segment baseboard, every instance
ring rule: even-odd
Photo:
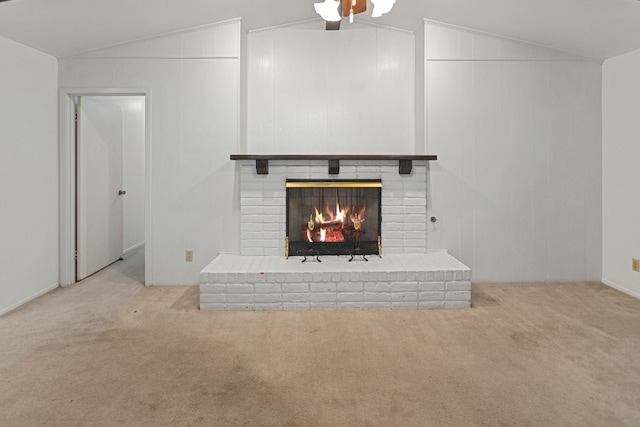
[[[123,255],[126,255],[134,251],[139,248],[145,244],[145,241],[143,241],[139,243],[128,248],[123,251]]]
[[[635,292],[628,289],[613,282],[603,279],[602,278],[602,283],[610,287],[620,291],[624,293],[637,299],[640,299],[640,293]]]
[[[0,316],[1,316],[20,307],[21,306],[43,295],[59,287],[59,283],[56,283],[23,299],[5,308],[0,308]]]

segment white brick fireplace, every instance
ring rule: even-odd
[[[259,174],[255,160],[239,160],[240,173],[241,239],[241,254],[224,254],[217,257],[201,273],[201,310],[297,310],[330,309],[407,309],[468,308],[470,304],[470,269],[446,252],[426,253],[427,160],[413,160],[410,173],[399,174],[399,160],[340,160],[338,170],[329,170],[326,160],[269,160],[267,169]],[[348,256],[323,256],[320,263],[312,259],[302,264],[302,257],[285,258],[286,212],[286,179],[325,180],[337,179],[348,180],[377,179],[382,180],[381,201],[381,226],[382,258],[370,254],[367,261],[358,256],[351,263]]]

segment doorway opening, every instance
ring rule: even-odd
[[[129,264],[136,267],[127,269],[128,274],[144,283],[145,205],[145,96],[82,95],[74,97],[76,179],[75,194],[76,203],[75,252],[76,263],[75,280],[79,281],[126,257],[137,261]]]
[[[125,260],[126,268],[120,269],[133,281],[150,286],[151,211],[150,178],[151,140],[150,135],[151,89],[60,89],[60,286],[69,286],[120,260]]]

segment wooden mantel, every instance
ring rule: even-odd
[[[312,154],[314,155],[300,154],[270,155],[253,154],[233,154],[229,156],[231,160],[256,160],[256,170],[258,174],[268,174],[268,164],[269,160],[325,160],[329,162],[329,174],[335,175],[339,174],[339,164],[340,160],[372,161],[393,160],[399,162],[399,173],[402,175],[407,175],[411,173],[412,167],[412,161],[428,161],[437,160],[437,155],[362,155],[340,154]]]

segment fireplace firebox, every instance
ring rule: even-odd
[[[314,256],[320,262],[319,255],[351,255],[350,262],[357,255],[362,256],[365,261],[367,255],[381,255],[381,180],[286,180],[286,256],[303,256],[305,262],[308,256]]]

